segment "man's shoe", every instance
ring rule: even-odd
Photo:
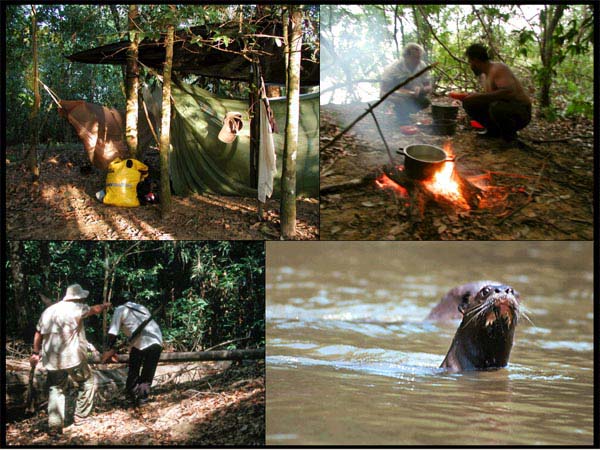
[[[49,427],[47,433],[50,438],[55,439],[61,437],[63,434],[63,430],[62,428],[54,427]]]
[[[477,136],[483,138],[496,138],[500,137],[500,133],[486,129],[478,131],[476,131]]]

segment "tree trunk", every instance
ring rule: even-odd
[[[122,39],[121,34],[122,31],[119,13],[116,4],[109,4],[109,7],[112,14],[114,23],[115,25],[115,29],[119,34],[120,39]],[[123,78],[122,80],[121,87],[122,92],[126,92],[124,86],[126,82],[127,70],[125,66],[121,65],[122,74]]]
[[[283,161],[281,187],[281,231],[283,239],[289,239],[294,237],[296,233],[296,161],[298,141],[299,106],[299,88],[301,47],[302,43],[302,12],[290,5],[290,31],[288,35],[287,47],[289,58],[286,81],[287,106],[285,140],[283,155]]]
[[[128,21],[128,25],[130,44],[127,53],[126,78],[126,141],[129,153],[132,158],[137,158],[138,148],[138,132],[137,128],[138,120],[138,100],[139,78],[139,66],[137,62],[138,54],[138,38],[136,20],[139,14],[137,5],[129,5]]]
[[[111,257],[110,253],[109,244],[107,241],[104,241],[104,272],[103,289],[103,293],[102,302],[104,303],[108,301],[109,282],[110,278],[111,266]],[[106,346],[107,336],[107,312],[105,308],[102,313],[102,328],[103,332],[102,339],[102,350],[103,352],[107,350]]]
[[[30,148],[27,156],[28,166],[32,176],[32,181],[36,183],[39,178],[40,173],[38,161],[38,138],[39,134],[38,125],[38,118],[41,102],[41,98],[39,90],[39,70],[37,44],[37,19],[35,6],[31,5],[32,31],[32,45],[33,73],[32,80],[33,86],[34,102],[30,116],[31,136]]]
[[[24,250],[22,241],[8,241],[8,245],[10,254],[11,275],[12,279],[14,300],[14,316],[16,319],[16,325],[21,332],[21,335],[25,342],[31,342],[33,334],[30,328],[31,319],[28,311],[27,288],[23,265],[21,258]]]
[[[427,12],[418,5],[413,5],[411,6],[415,24],[415,28],[417,37],[417,41],[424,49],[426,54],[431,54],[430,41],[430,30],[428,26],[427,17]]]
[[[170,99],[171,93],[171,74],[173,54],[174,28],[174,24],[167,27],[167,35],[165,43],[166,47],[166,58],[163,71],[163,86],[162,109],[161,134],[160,139],[160,176],[161,180],[160,193],[161,217],[166,218],[170,215],[171,207],[171,194],[170,189],[169,166],[170,131],[171,105]]]
[[[400,26],[402,27],[402,20],[399,16],[399,9],[400,5],[396,3],[394,11],[394,40],[396,51],[396,59],[399,59],[401,54],[400,46],[398,40],[398,22],[400,22]],[[402,33],[402,40],[404,39],[403,32]]]
[[[540,16],[540,24],[542,31],[542,37],[540,41],[540,55],[542,63],[542,69],[540,75],[539,103],[541,116],[551,106],[550,96],[550,92],[552,81],[552,73],[555,63],[553,62],[554,48],[554,41],[553,39],[555,30],[567,5],[551,5],[545,7],[544,11]]]

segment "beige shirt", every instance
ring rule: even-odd
[[[409,69],[403,58],[399,59],[386,68],[382,74],[380,88],[380,96],[383,96],[393,88],[404,80],[410,77],[427,67],[426,63],[421,60],[417,66],[413,70]],[[430,84],[430,78],[427,72],[426,73],[406,84],[403,88],[409,90],[413,90],[417,87],[423,88],[426,85]]]
[[[47,370],[62,370],[77,366],[87,358],[87,341],[83,324],[82,316],[90,310],[89,306],[84,303],[63,300],[52,305],[43,312],[37,324],[37,331],[43,335],[42,352],[42,363]]]

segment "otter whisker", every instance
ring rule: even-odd
[[[525,319],[532,325],[537,328],[537,327],[530,318],[525,312],[526,311],[520,311],[520,315],[522,315],[524,319]]]
[[[487,302],[486,302],[473,308],[465,313],[465,316],[472,315],[472,317],[470,317],[468,321],[463,324],[461,324],[460,328],[466,328],[469,324],[483,315],[487,310]]]

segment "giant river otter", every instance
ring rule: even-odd
[[[520,296],[511,287],[500,283],[486,281],[471,283],[455,288],[448,293],[429,315],[431,316],[435,311],[434,318],[448,318],[450,306],[455,305],[458,315],[462,320],[456,332],[449,350],[440,367],[455,372],[471,370],[483,370],[503,367],[507,365],[514,338],[514,332],[519,316]],[[444,310],[448,314],[441,314]]]

